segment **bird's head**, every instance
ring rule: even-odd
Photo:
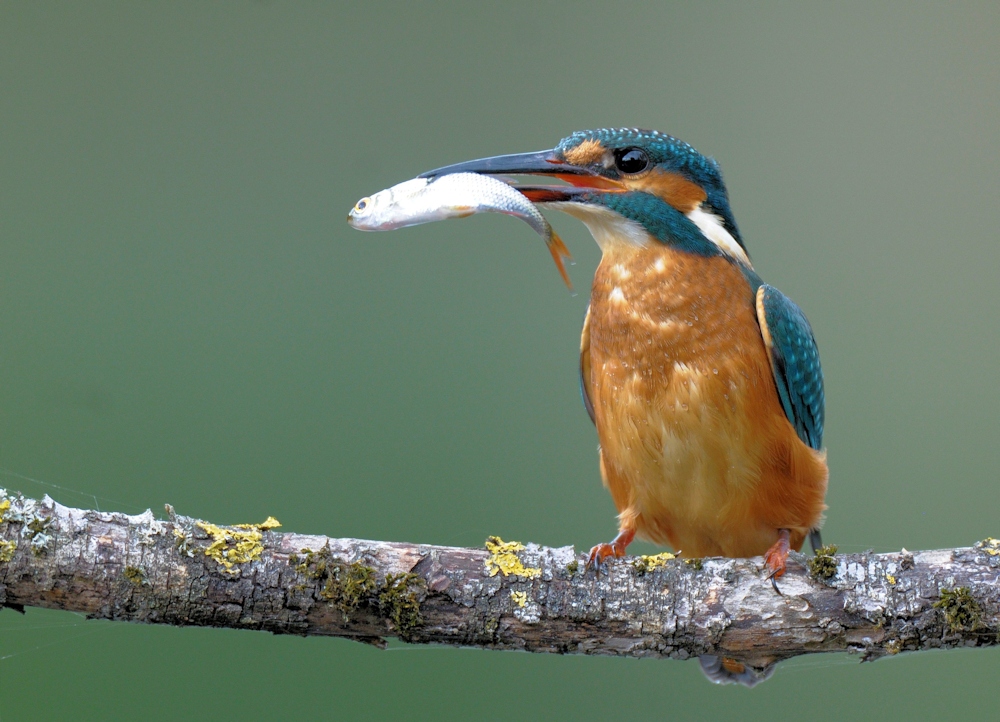
[[[544,175],[565,181],[568,185],[517,185],[518,189],[534,202],[566,212],[583,220],[602,249],[620,243],[643,245],[658,242],[701,255],[727,255],[750,268],[749,259],[733,217],[718,164],[682,141],[658,131],[634,129],[599,129],[572,133],[551,150],[491,157],[448,166],[423,174],[424,178],[462,171],[500,175]]]

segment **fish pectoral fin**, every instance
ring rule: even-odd
[[[473,206],[465,205],[460,206],[453,206],[452,209],[455,213],[455,218],[463,218],[468,217],[475,214],[477,212]]]
[[[550,237],[547,241],[547,246],[562,278],[567,287],[572,291],[573,287],[565,267],[564,260],[572,261],[572,256],[562,240],[553,230]]]

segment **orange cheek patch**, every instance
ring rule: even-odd
[[[681,212],[686,214],[696,209],[707,197],[706,193],[700,186],[678,174],[654,169],[649,173],[637,179],[623,178],[623,182],[630,190],[643,191],[657,196]]]
[[[600,161],[604,156],[605,150],[601,143],[592,139],[588,139],[573,148],[566,151],[563,156],[568,163],[579,166],[585,166]]]

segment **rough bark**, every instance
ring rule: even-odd
[[[97,618],[159,624],[228,627],[289,634],[345,637],[382,646],[387,635],[407,641],[544,652],[680,658],[709,654],[730,656],[758,669],[795,655],[850,650],[867,659],[908,650],[997,644],[1000,624],[1000,543],[989,539],[973,547],[933,551],[821,556],[810,560],[794,553],[777,594],[761,570],[761,559],[667,559],[662,556],[611,559],[600,574],[585,569],[584,558],[572,549],[489,543],[489,550],[333,538],[274,532],[271,524],[220,527],[169,512],[165,521],[148,512],[135,516],[63,507],[47,497],[40,501],[0,492],[0,604],[9,607],[35,606],[76,611]]]

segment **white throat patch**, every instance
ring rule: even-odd
[[[606,251],[615,246],[624,244],[642,247],[653,245],[654,240],[641,224],[626,218],[616,212],[602,206],[568,201],[537,204],[544,207],[562,211],[580,220],[585,224],[602,251]]]
[[[705,211],[700,204],[698,207],[687,214],[688,218],[697,226],[703,235],[720,249],[723,253],[740,261],[752,269],[749,258],[744,250],[724,226],[721,218],[715,214]]]

